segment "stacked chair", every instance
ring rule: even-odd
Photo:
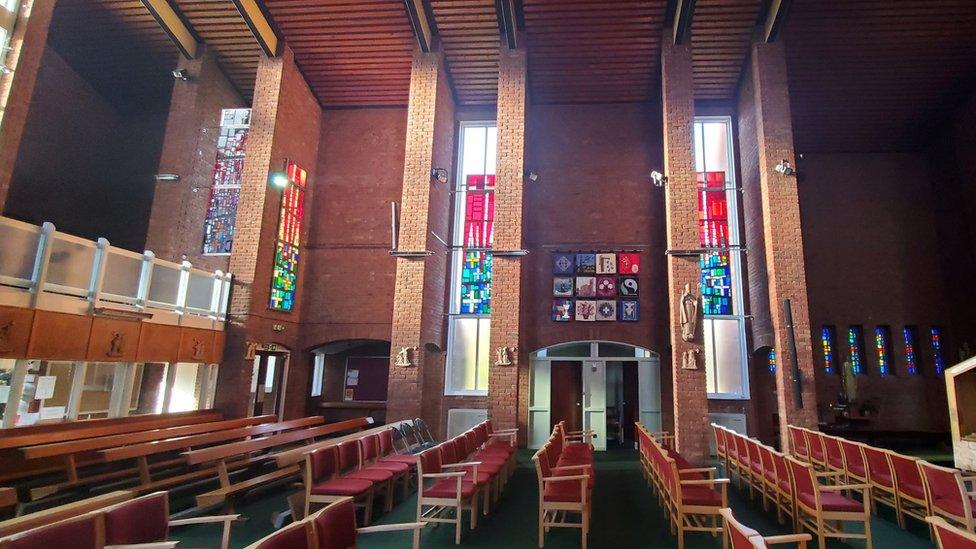
[[[283,528],[247,547],[246,549],[354,549],[357,544],[357,537],[362,534],[399,531],[412,532],[412,549],[418,549],[420,545],[420,533],[425,523],[403,523],[360,528],[356,528],[355,502],[350,498],[341,498],[327,506],[312,516]]]
[[[739,522],[734,516],[730,507],[719,510],[723,518],[727,540],[732,549],[758,549],[780,544],[794,544],[801,549],[805,549],[812,538],[810,534],[796,534],[777,536],[765,536]]]
[[[674,449],[663,445],[663,439],[657,439],[638,421],[636,428],[642,464],[652,489],[656,492],[665,514],[670,520],[672,532],[677,535],[679,549],[684,549],[684,533],[692,531],[710,532],[714,536],[723,535],[723,527],[719,524],[722,509],[728,507],[727,487],[730,480],[715,477],[716,467],[701,468],[694,467]],[[723,546],[727,544],[723,536]]]
[[[493,431],[491,421],[487,420],[466,432],[440,444],[420,452],[417,456],[418,495],[417,508],[417,521],[455,524],[455,542],[460,544],[463,512],[468,510],[471,530],[477,527],[478,505],[481,500],[483,514],[487,514],[492,498],[496,502],[515,467],[517,429]]]
[[[539,521],[538,526],[539,548],[544,547],[545,533],[552,527],[579,528],[581,532],[582,548],[586,548],[592,513],[592,491],[594,483],[592,432],[566,432],[565,422],[559,422],[554,428],[548,440],[532,457],[537,473],[539,496]],[[580,518],[578,522],[571,521],[568,513],[578,514]]]

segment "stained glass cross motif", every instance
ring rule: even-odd
[[[269,301],[269,308],[280,311],[291,311],[294,306],[294,300],[297,287],[297,278],[300,253],[300,243],[304,211],[304,196],[307,177],[307,172],[295,163],[289,162],[286,166],[285,173],[289,183],[282,192],[282,196],[272,278],[272,284]]]
[[[493,244],[494,198],[495,175],[468,175],[465,181],[464,212],[462,232],[463,238],[462,245],[461,276],[459,298],[460,314],[489,314],[491,309],[492,256],[489,250]]]
[[[698,197],[699,245],[704,248],[715,248],[728,246],[729,236],[728,201],[726,191],[725,172],[697,172]],[[727,251],[706,252],[700,256],[701,284],[703,311],[704,315],[732,315],[732,278],[730,257]]]

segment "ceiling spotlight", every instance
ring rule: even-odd
[[[189,76],[188,69],[180,68],[172,71],[172,76],[176,79],[184,81],[189,81]]]
[[[448,171],[443,168],[433,168],[431,171],[431,177],[441,183],[447,184],[448,180]]]
[[[668,181],[668,177],[660,172],[656,171],[651,171],[650,177],[653,183],[657,187],[663,187]]]
[[[538,180],[540,176],[535,172],[531,171],[527,171],[526,177],[531,181],[534,182],[538,181]]]
[[[287,177],[284,173],[273,173],[270,179],[271,185],[277,188],[283,189],[287,186],[289,181]]]
[[[775,171],[785,176],[796,176],[796,170],[794,169],[789,161],[784,159],[780,163],[775,166]]]

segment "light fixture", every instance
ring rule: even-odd
[[[286,175],[280,172],[276,172],[271,175],[270,180],[271,185],[278,188],[283,189],[288,185],[289,181]]]
[[[668,182],[668,178],[669,177],[656,170],[651,172],[650,177],[653,183],[657,187],[663,187]]]
[[[794,169],[789,161],[784,159],[780,163],[775,166],[775,171],[785,176],[796,176],[796,170]]]
[[[431,177],[441,183],[447,184],[448,180],[448,171],[443,168],[433,168],[431,171]]]
[[[172,71],[172,76],[176,79],[184,81],[189,81],[189,73],[187,69],[183,68],[179,68]]]
[[[154,175],[157,182],[176,182],[180,181],[181,177],[180,175],[171,173],[162,173]]]
[[[534,182],[538,181],[540,175],[535,172],[531,171],[526,171],[526,176],[530,181]]]

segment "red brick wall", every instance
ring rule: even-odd
[[[203,232],[208,206],[220,124],[221,109],[249,107],[218,66],[215,54],[207,52],[195,60],[181,60],[180,66],[189,72],[189,81],[175,80],[157,173],[174,173],[182,176],[179,182],[156,182],[146,244],[158,257],[172,261],[188,260],[196,267],[208,270],[227,270],[230,256],[206,256],[202,254]]]
[[[47,48],[44,52],[14,166],[4,214],[37,224],[50,220],[61,230],[87,238],[105,237],[114,245],[141,252],[144,247],[156,165],[161,144],[164,115],[123,115],[70,67],[53,49]]]
[[[943,284],[934,203],[937,187],[932,186],[924,154],[860,154],[805,154],[801,166],[800,198],[812,329],[817,343],[822,324],[837,326],[835,357],[838,365],[848,357],[845,344],[848,325],[863,325],[865,342],[864,376],[858,378],[858,400],[873,399],[881,409],[875,428],[895,430],[947,430],[944,380],[935,376],[927,336],[929,325],[949,326],[949,296]],[[883,379],[878,373],[872,333],[876,325],[891,325],[894,375]],[[815,352],[821,417],[833,417],[824,407],[835,400],[841,389],[840,375],[825,376],[820,355]],[[919,337],[915,350],[924,374],[917,376],[906,375],[901,327],[905,325],[918,325]],[[947,363],[953,363],[947,352]]]

